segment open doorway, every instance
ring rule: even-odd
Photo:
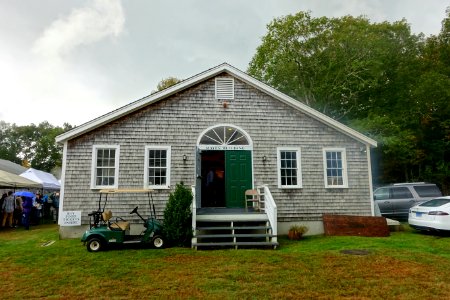
[[[202,207],[226,207],[225,198],[225,151],[202,151],[201,158],[201,167],[202,189],[201,193],[202,197]]]

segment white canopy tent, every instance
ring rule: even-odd
[[[52,190],[59,190],[60,188],[60,184],[58,180],[57,180],[55,176],[49,173],[31,168],[20,174],[20,176],[39,183],[42,184],[43,189]]]
[[[42,188],[42,184],[23,177],[4,171],[0,170],[0,187],[3,188]]]

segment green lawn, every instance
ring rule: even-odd
[[[146,249],[119,249],[90,254],[78,240],[59,240],[57,225],[41,225],[26,231],[22,229],[0,231],[0,299],[48,298],[83,299],[89,298],[108,299],[188,298],[193,299],[393,299],[448,299],[450,288],[450,238],[446,237],[420,234],[407,228],[402,232],[396,232],[385,238],[341,237],[307,237],[300,241],[294,242],[281,238],[279,250],[214,250],[198,251],[181,248],[172,248],[160,250]],[[369,250],[369,255],[344,255],[340,250]],[[48,246],[42,246],[49,241],[56,241]]]

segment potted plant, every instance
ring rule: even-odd
[[[289,230],[288,233],[288,238],[292,240],[297,240],[301,239],[304,234],[308,231],[308,227],[300,225],[292,225]]]

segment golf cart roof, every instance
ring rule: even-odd
[[[104,194],[125,193],[149,193],[154,191],[151,189],[103,189],[99,191],[99,193]]]

